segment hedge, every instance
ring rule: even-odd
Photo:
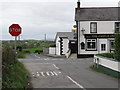
[[[116,34],[115,37],[115,53],[114,51],[115,55],[115,59],[119,61],[120,61],[120,34]]]

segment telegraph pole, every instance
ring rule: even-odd
[[[45,35],[45,42],[46,40],[46,33]]]

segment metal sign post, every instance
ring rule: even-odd
[[[16,43],[17,39],[17,36],[15,36],[15,44],[14,49],[15,47],[15,54],[17,49]]]
[[[18,54],[16,53],[17,49],[17,45],[16,47],[17,40],[17,36],[19,36],[21,34],[22,30],[22,28],[17,24],[12,24],[9,28],[9,33],[13,36],[15,36],[15,45],[14,43],[15,54]]]

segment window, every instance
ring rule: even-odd
[[[90,25],[90,33],[97,33],[97,23],[95,22],[91,22]]]
[[[85,45],[83,41],[81,44],[81,49],[85,49]]]
[[[113,49],[114,49],[114,40],[111,40],[110,43],[110,48]]]
[[[87,39],[87,50],[96,50],[96,39]]]
[[[106,44],[101,44],[101,51],[106,51]]]
[[[115,22],[115,33],[119,33],[120,31],[120,22]]]

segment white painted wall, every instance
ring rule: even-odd
[[[84,34],[90,34],[91,34],[90,31],[90,23],[93,22],[97,22],[97,33],[95,34],[113,34],[115,29],[115,22],[118,22],[116,21],[80,21],[82,22],[78,22],[78,37],[79,35],[78,40],[78,54],[91,54],[89,53],[94,54],[109,52],[110,50],[110,39],[108,38],[104,40],[99,38],[98,40],[97,38],[97,50],[99,51],[95,52],[97,51],[89,51],[81,50],[81,48],[80,43],[83,42],[86,44],[86,40],[85,40]],[[107,50],[105,52],[101,52],[100,49],[101,46],[99,45],[102,43],[106,43],[107,44],[106,47],[107,45]],[[85,29],[85,31],[83,35],[82,31],[80,30],[84,29]]]
[[[110,52],[108,46],[109,46],[108,39],[98,39],[98,41],[99,45],[97,45],[98,47],[97,48],[99,53],[105,53]],[[101,44],[106,44],[106,50],[104,51],[101,50]]]
[[[94,63],[100,63],[99,64],[101,65],[116,71],[119,71],[120,73],[120,66],[119,68],[120,62],[110,60],[107,58],[98,56],[94,56]],[[99,58],[99,61],[97,62],[97,60],[95,59]]]
[[[116,21],[81,21],[80,24],[80,29],[81,31],[83,27],[85,29],[85,33],[88,34],[90,34],[90,23],[93,22],[97,22],[97,33],[102,34],[107,34],[114,33],[115,27],[115,22],[118,22]]]
[[[49,54],[54,55],[56,54],[56,47],[49,47]]]
[[[59,43],[60,38],[58,37],[57,36],[56,43],[56,55],[60,55],[60,41]]]
[[[63,38],[63,54],[66,54],[69,49],[69,42],[68,38]]]

